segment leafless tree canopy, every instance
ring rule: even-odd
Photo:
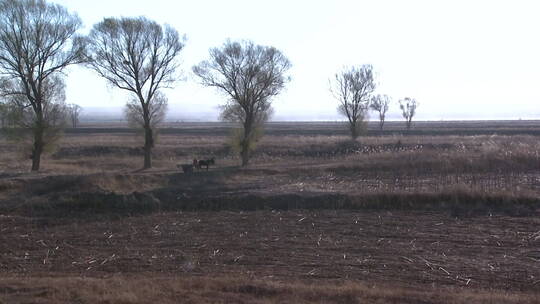
[[[342,72],[335,74],[335,79],[331,84],[330,89],[334,96],[339,101],[338,109],[339,113],[345,116],[348,120],[352,138],[355,139],[360,135],[360,130],[364,122],[367,118],[367,112],[371,96],[376,86],[374,80],[373,69],[371,65],[361,65],[363,66],[346,68]]]
[[[136,18],[107,18],[94,26],[89,35],[89,46],[90,66],[100,75],[119,88],[128,90],[136,94],[139,99],[146,101],[151,100],[156,91],[162,88],[171,86],[177,79],[176,71],[178,67],[177,57],[184,46],[184,42],[175,29],[167,25],[162,26],[155,22],[144,17]]]
[[[49,4],[42,0],[1,0],[0,5],[0,74],[2,78],[1,93],[4,98],[8,98],[12,104],[19,106],[19,113],[27,113],[28,109],[32,109],[34,141],[32,151],[32,171],[39,171],[41,155],[46,144],[45,130],[50,123],[49,119],[57,120],[53,110],[56,105],[53,98],[55,87],[63,82],[59,74],[66,67],[71,64],[81,63],[84,59],[84,39],[76,34],[77,30],[81,27],[81,21],[76,15],[68,13],[66,9],[56,4]]]
[[[153,97],[154,100],[149,103],[148,112],[152,128],[154,128],[163,122],[166,114],[168,104],[166,96],[162,93],[158,91]],[[125,109],[125,115],[127,119],[129,126],[136,128],[144,128],[144,111],[138,99],[132,98],[127,102]]]
[[[178,79],[177,70],[179,64],[177,58],[184,45],[184,39],[180,37],[177,31],[168,25],[162,26],[155,22],[144,17],[136,18],[107,18],[94,26],[89,35],[89,57],[90,67],[116,87],[132,92],[140,105],[137,109],[133,108],[133,100],[128,103],[127,110],[130,114],[137,113],[141,114],[140,120],[145,131],[145,151],[144,168],[151,168],[151,150],[154,145],[154,138],[152,126],[156,124],[152,121],[156,116],[151,113],[157,109],[152,103],[161,100],[155,96],[160,89],[170,87]]]
[[[69,116],[69,120],[73,128],[76,128],[79,122],[80,113],[82,112],[82,107],[76,104],[68,104],[67,107],[67,115]]]
[[[416,110],[418,105],[416,100],[412,98],[406,97],[405,98],[399,101],[400,107],[402,111],[402,115],[406,121],[407,130],[408,129],[410,129],[412,125],[412,120],[415,114],[416,114]]]
[[[7,129],[5,130],[8,137],[26,144],[27,140],[34,141],[36,136],[35,134],[39,132],[43,143],[42,150],[46,150],[54,145],[60,137],[62,129],[65,127],[68,111],[65,102],[65,86],[62,78],[56,75],[47,78],[42,84],[41,120],[38,119],[36,113],[32,107],[28,107],[26,97],[22,95],[10,95],[4,98],[4,105],[6,109]],[[35,151],[32,146],[30,153],[33,159]]]
[[[386,95],[382,95],[378,94],[378,95],[372,97],[371,99],[370,108],[375,111],[378,112],[379,116],[380,123],[379,124],[380,130],[382,130],[384,125],[385,119],[386,114],[389,108],[390,102],[391,104],[391,99],[390,97]]]
[[[242,165],[247,165],[249,158],[250,148],[256,138],[257,130],[269,117],[271,113],[271,99],[280,93],[289,79],[286,75],[291,66],[290,62],[280,51],[273,47],[255,45],[252,41],[236,42],[227,41],[222,47],[210,49],[210,59],[202,62],[193,68],[194,73],[200,78],[203,85],[218,88],[228,96],[229,100],[222,108],[221,119],[240,123],[242,127],[242,132],[240,140]]]
[[[247,120],[246,113],[242,107],[236,103],[230,102],[220,107],[221,111],[220,116],[220,120],[238,123],[242,123]],[[259,111],[254,116],[253,120],[255,126],[261,126],[270,119],[273,113],[273,109],[270,102],[262,103]]]

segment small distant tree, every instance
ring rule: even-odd
[[[273,47],[257,45],[250,41],[240,42],[227,41],[222,47],[210,49],[210,58],[193,67],[194,73],[200,78],[203,85],[217,88],[223,92],[230,98],[228,102],[222,106],[221,119],[238,123],[241,127],[234,136],[237,143],[243,166],[248,164],[251,151],[262,133],[262,126],[269,118],[271,114],[271,99],[280,93],[290,78],[285,75],[291,66],[290,62],[280,51]]]
[[[399,100],[400,108],[401,109],[403,118],[406,120],[406,126],[409,131],[412,125],[412,120],[415,114],[416,114],[416,110],[418,105],[416,100],[412,98],[407,97],[403,98],[405,99]]]
[[[161,107],[152,103],[164,100],[159,95],[159,90],[163,88],[170,88],[178,78],[177,71],[179,64],[177,58],[180,52],[184,47],[184,41],[175,29],[167,25],[162,26],[155,22],[144,17],[135,18],[107,18],[95,25],[88,36],[89,44],[89,55],[90,67],[107,80],[114,86],[131,92],[135,99],[131,99],[126,108],[126,114],[133,119],[135,114],[139,114],[140,118],[136,119],[144,130],[144,169],[152,167],[151,151],[155,143],[154,129],[156,116],[155,111],[165,111],[166,107]]]
[[[82,24],[77,15],[71,14],[63,7],[57,4],[48,3],[43,0],[0,0],[0,74],[3,78],[1,86],[1,94],[11,105],[19,107],[15,111],[19,120],[18,125],[24,125],[30,130],[33,137],[32,150],[32,171],[39,171],[42,151],[49,143],[52,127],[57,125],[57,116],[64,107],[62,98],[56,97],[55,89],[63,85],[62,72],[69,65],[84,62],[84,39],[76,34]]]
[[[380,130],[383,130],[383,128],[385,121],[385,117],[388,110],[391,102],[391,98],[389,96],[385,95],[379,95],[381,94],[374,96],[371,98],[370,108],[375,111],[378,112],[379,116],[379,124]]]
[[[76,104],[68,104],[67,106],[67,110],[70,123],[73,128],[76,128],[79,122],[79,118],[80,114],[82,111],[82,107]]]
[[[371,95],[376,87],[374,80],[373,69],[371,65],[363,65],[358,67],[349,67],[340,72],[335,74],[335,79],[330,85],[330,90],[339,103],[338,108],[338,112],[347,118],[351,134],[352,139],[356,140],[367,125],[367,113]]]

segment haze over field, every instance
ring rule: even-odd
[[[275,120],[331,120],[340,119],[336,111],[336,102],[328,90],[328,80],[345,65],[373,64],[379,85],[377,93],[392,95],[396,103],[390,109],[389,118],[399,119],[397,100],[406,96],[415,97],[420,103],[417,120],[459,119],[539,119],[540,42],[537,38],[540,21],[536,15],[540,7],[535,1],[339,1],[293,1],[254,2],[245,0],[181,2],[161,0],[151,1],[110,1],[54,0],[69,9],[78,13],[83,20],[86,34],[93,24],[108,16],[146,16],[159,22],[170,24],[187,37],[186,47],[181,53],[185,80],[167,92],[170,108],[169,119],[216,120],[218,112],[217,105],[222,104],[226,97],[211,89],[200,86],[191,71],[192,66],[207,58],[209,48],[219,46],[227,39],[249,39],[259,44],[275,46],[289,58],[293,66],[290,72],[292,79],[285,92],[274,100]],[[92,72],[81,67],[72,67],[67,82],[67,102],[79,104],[87,109],[87,115],[110,110],[111,114],[120,115],[127,98],[120,90],[109,88],[103,80]]]

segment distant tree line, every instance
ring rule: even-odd
[[[367,127],[368,113],[370,109],[377,113],[379,117],[379,128],[383,131],[386,115],[392,102],[391,97],[379,94],[375,95],[376,84],[372,65],[362,65],[344,68],[343,70],[335,74],[334,79],[330,81],[330,90],[338,102],[338,112],[347,118],[352,139],[355,140],[363,133],[367,132]],[[399,101],[400,108],[408,131],[411,127],[413,118],[416,113],[418,103],[412,98],[406,97]]]
[[[83,65],[91,69],[113,86],[131,93],[124,110],[130,125],[142,129],[144,134],[144,169],[152,167],[152,150],[155,145],[157,126],[163,121],[167,108],[167,99],[162,90],[174,87],[179,78],[179,56],[185,45],[185,38],[169,25],[162,25],[145,17],[108,17],[94,25],[86,37],[77,33],[83,27],[80,18],[60,5],[41,0],[0,0],[0,122],[5,135],[27,144],[32,164],[32,171],[39,171],[42,154],[59,138],[65,126],[77,127],[82,109],[78,104],[65,104],[65,73],[68,66]],[[264,124],[272,115],[272,99],[282,91],[290,80],[288,72],[292,64],[279,50],[271,46],[262,46],[249,41],[226,41],[223,45],[209,50],[209,58],[194,66],[193,72],[204,86],[216,88],[227,100],[221,107],[221,119],[238,124],[232,138],[232,146],[238,151],[242,166],[248,165],[251,153],[262,134]],[[372,65],[347,68],[336,74],[330,89],[339,102],[338,111],[347,118],[352,138],[355,139],[364,132],[369,109],[378,112],[382,130],[391,99],[385,95],[373,95],[376,87]],[[414,99],[406,98],[400,101],[400,107],[410,129],[417,105]]]

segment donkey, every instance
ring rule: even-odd
[[[205,166],[207,171],[208,171],[210,165],[214,165],[215,163],[215,159],[213,158],[205,160],[200,160],[199,159],[197,168],[200,169],[202,169],[203,166]]]

